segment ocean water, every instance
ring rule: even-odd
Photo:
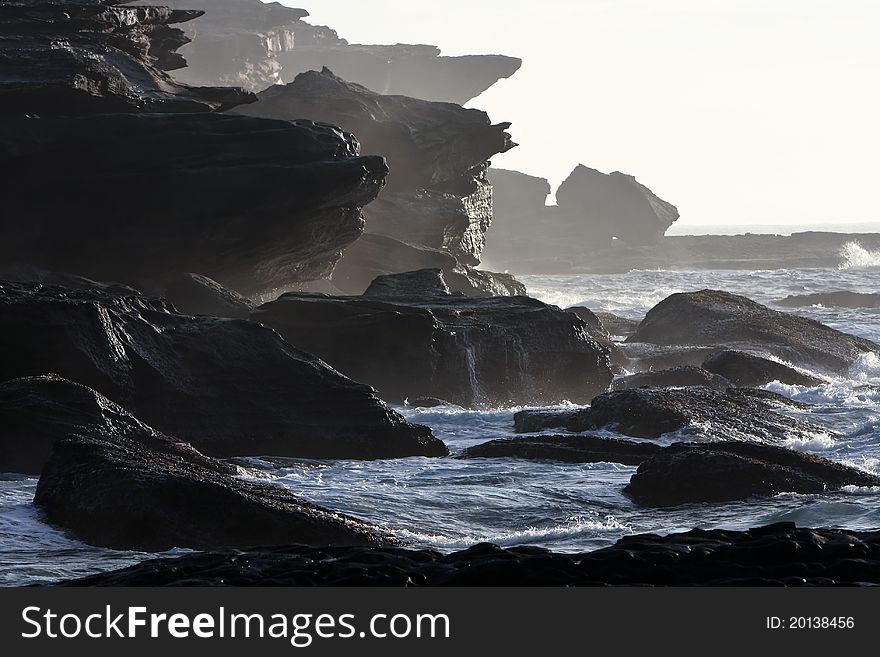
[[[504,545],[539,545],[562,551],[585,551],[605,546],[630,533],[683,531],[694,527],[739,529],[779,521],[793,521],[800,525],[872,529],[880,528],[880,489],[850,489],[822,495],[785,494],[755,501],[649,510],[636,506],[621,493],[636,468],[612,464],[571,465],[498,459],[457,460],[453,455],[463,448],[493,439],[512,436],[514,408],[469,410],[452,407],[400,410],[413,422],[429,425],[449,446],[454,458],[434,459],[419,458],[376,462],[317,462],[269,471],[273,481],[312,501],[379,523],[413,545],[453,551],[484,540]],[[576,304],[637,319],[669,294],[706,288],[725,289],[770,305],[787,295],[843,290],[880,292],[880,256],[852,243],[841,254],[840,268],[761,271],[640,271],[604,276],[523,276],[531,295],[564,308]],[[31,503],[37,479],[0,474],[0,584],[13,585],[51,581],[125,566],[153,555],[88,547],[44,523]],[[848,375],[811,389],[774,383],[767,388],[814,405],[808,410],[792,412],[841,435],[836,439],[823,432],[807,440],[791,441],[787,445],[880,474],[880,357],[866,353]],[[880,309],[841,309],[813,307],[793,311],[851,333],[880,342]],[[664,443],[678,439],[669,434]]]

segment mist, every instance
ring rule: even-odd
[[[387,0],[364,3],[353,0],[284,0],[284,4],[305,7],[311,14],[309,22],[330,25],[352,43],[432,43],[441,47],[445,55],[503,53],[523,58],[523,68],[510,79],[500,81],[468,105],[487,110],[494,121],[512,121],[513,135],[520,147],[493,160],[493,165],[545,177],[556,187],[579,162],[606,172],[618,170],[638,176],[664,197],[674,199],[682,214],[675,232],[731,232],[738,224],[777,232],[807,227],[843,230],[870,230],[880,225],[874,197],[874,155],[880,147],[878,74],[880,6],[867,0],[844,0],[832,4],[810,0],[756,1],[549,0],[543,3],[447,0],[441,4]]]

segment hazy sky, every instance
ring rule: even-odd
[[[545,177],[558,185],[578,162],[606,171],[619,170],[630,173],[681,209],[681,225],[724,224],[825,224],[830,228],[856,222],[879,222],[877,157],[880,153],[880,2],[874,0],[441,0],[283,0],[311,11],[310,22],[329,25],[353,43],[433,43],[449,54],[501,53],[521,57],[525,65],[513,78],[500,82],[470,104],[488,111],[494,122],[510,121],[519,148],[493,160],[495,165]]]

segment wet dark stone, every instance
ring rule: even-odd
[[[623,390],[647,387],[704,387],[721,392],[732,387],[732,383],[725,378],[701,368],[690,366],[681,366],[668,369],[643,372],[615,379],[612,385],[612,390]]]
[[[880,294],[874,293],[859,293],[851,291],[836,291],[834,292],[809,294],[803,295],[791,295],[775,302],[776,306],[795,308],[801,308],[819,305],[825,307],[854,308],[875,308],[880,307]]]
[[[704,369],[727,379],[737,386],[755,388],[776,381],[786,384],[812,387],[824,383],[821,379],[805,374],[783,364],[745,352],[727,350],[711,355],[703,364]]]
[[[254,302],[233,290],[229,290],[210,278],[192,273],[184,273],[174,279],[169,285],[164,294],[165,298],[172,303],[177,310],[184,314],[239,318],[245,317],[257,306]]]
[[[495,440],[465,449],[461,454],[460,458],[509,458],[570,463],[592,463],[607,462],[628,465],[638,465],[663,449],[659,446],[649,443],[643,443],[589,435],[561,435],[559,436],[538,436]]]

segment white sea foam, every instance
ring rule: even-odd
[[[871,251],[866,249],[857,241],[850,241],[843,246],[840,251],[841,261],[839,265],[839,269],[856,269],[880,267],[880,251]]]

